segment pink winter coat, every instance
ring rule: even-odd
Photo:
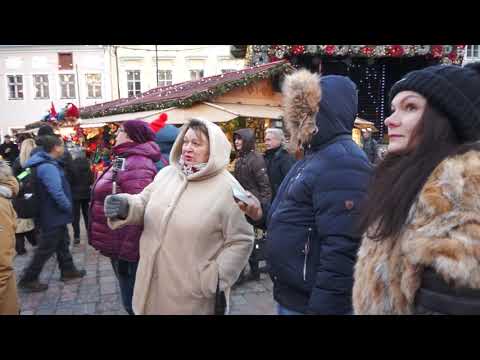
[[[139,260],[139,240],[144,226],[138,225],[127,226],[121,229],[112,231],[108,226],[104,211],[104,201],[106,196],[112,194],[113,174],[111,166],[95,182],[92,193],[92,200],[90,205],[89,238],[89,244],[106,256],[112,258],[135,262]],[[151,141],[141,144],[130,142],[116,146],[113,150],[117,156],[126,158],[125,171],[119,171],[117,177],[117,193],[137,194],[152,182],[157,172],[155,162],[160,161],[160,149],[155,142]]]

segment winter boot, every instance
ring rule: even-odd
[[[23,278],[19,281],[18,286],[19,288],[28,291],[33,292],[37,292],[46,291],[48,288],[48,284],[42,283],[40,283],[37,278],[37,280],[27,280]]]
[[[86,271],[84,270],[72,269],[74,270],[70,270],[62,272],[61,279],[59,280],[63,281],[66,281],[84,277],[86,275]]]

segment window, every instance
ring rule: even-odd
[[[8,88],[9,94],[9,99],[23,99],[23,76],[21,75],[7,75]]]
[[[198,80],[204,77],[204,71],[202,70],[190,70],[190,76],[191,80]]]
[[[64,99],[72,99],[76,98],[75,89],[75,75],[73,74],[61,74],[62,75],[59,75],[60,79],[61,93],[61,98]]]
[[[44,74],[42,75],[33,75],[33,79],[35,92],[35,99],[49,99],[49,86],[48,75]]]
[[[480,45],[468,45],[467,48],[467,58],[476,58],[480,57]]]
[[[128,97],[139,96],[141,93],[141,82],[140,73],[139,69],[134,71],[127,71],[128,96]]]
[[[172,71],[170,70],[158,70],[158,74],[159,86],[165,86],[172,85]]]
[[[58,66],[59,70],[73,70],[73,57],[72,53],[59,53],[58,56],[58,62],[59,62]]]
[[[89,98],[101,98],[102,96],[102,89],[101,74],[86,74],[87,92],[88,99]]]
[[[223,69],[221,70],[222,74],[226,73],[238,71],[235,69]]]

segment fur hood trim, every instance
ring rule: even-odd
[[[321,95],[320,79],[318,75],[304,69],[302,69],[286,77],[282,87],[285,125],[291,136],[290,143],[293,151],[297,150],[299,146],[309,143],[313,136],[318,130],[316,123],[316,113],[318,112]]]

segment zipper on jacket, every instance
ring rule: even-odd
[[[304,251],[305,256],[304,257],[303,276],[303,280],[306,281],[307,264],[310,247],[311,234],[312,228],[308,228],[308,232],[307,241],[305,244]]]

